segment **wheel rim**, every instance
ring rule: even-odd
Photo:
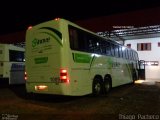
[[[106,82],[105,83],[105,89],[107,93],[110,89],[110,85],[108,81]]]
[[[95,93],[99,94],[101,90],[101,86],[100,83],[96,83],[98,84],[95,84],[94,90],[95,88]]]

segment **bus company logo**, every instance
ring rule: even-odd
[[[48,38],[39,39],[35,38],[36,39],[32,40],[32,46],[33,48],[37,46],[42,44],[47,43],[50,41],[50,37],[46,37]]]

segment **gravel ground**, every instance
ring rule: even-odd
[[[104,96],[94,97],[90,95],[79,97],[68,97],[64,96],[46,95],[35,95],[31,97],[27,94],[26,95],[25,86],[23,85],[12,86],[8,88],[0,88],[0,119],[5,120],[44,120],[107,120],[105,119],[112,120],[124,120],[129,119],[127,120],[142,119],[160,119],[160,83],[157,82],[156,84],[138,84],[132,85],[134,84],[124,85],[113,89],[108,95]]]

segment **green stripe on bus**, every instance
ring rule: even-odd
[[[35,58],[34,61],[35,59],[35,64],[40,64],[49,62],[48,61],[48,57],[41,57],[39,58]]]
[[[62,46],[62,44],[60,40],[54,35],[50,33],[46,32],[40,32],[43,33],[47,34],[51,36]]]
[[[51,36],[62,46],[62,33],[55,29],[50,27],[43,27],[39,29],[44,29],[48,30],[53,33],[55,33],[53,34],[52,34],[48,32],[40,32],[43,33],[47,34]],[[55,34],[57,35],[57,37],[54,35]]]
[[[61,39],[62,39],[62,33],[55,29],[50,27],[43,27],[39,29],[46,29],[53,32]]]
[[[95,55],[94,55],[91,60],[90,67],[89,69],[91,70],[91,67],[96,57]]]
[[[90,62],[92,58],[90,55],[78,53],[73,53],[73,56],[74,62],[81,63],[90,63]]]

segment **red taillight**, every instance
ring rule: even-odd
[[[27,76],[27,72],[25,70],[24,79],[27,80],[28,79]]]
[[[57,21],[61,19],[60,18],[56,18],[53,20]]]
[[[60,78],[61,82],[65,82],[69,83],[69,80],[68,73],[67,69],[60,69]]]
[[[32,29],[32,26],[30,26],[29,25],[28,30]]]

